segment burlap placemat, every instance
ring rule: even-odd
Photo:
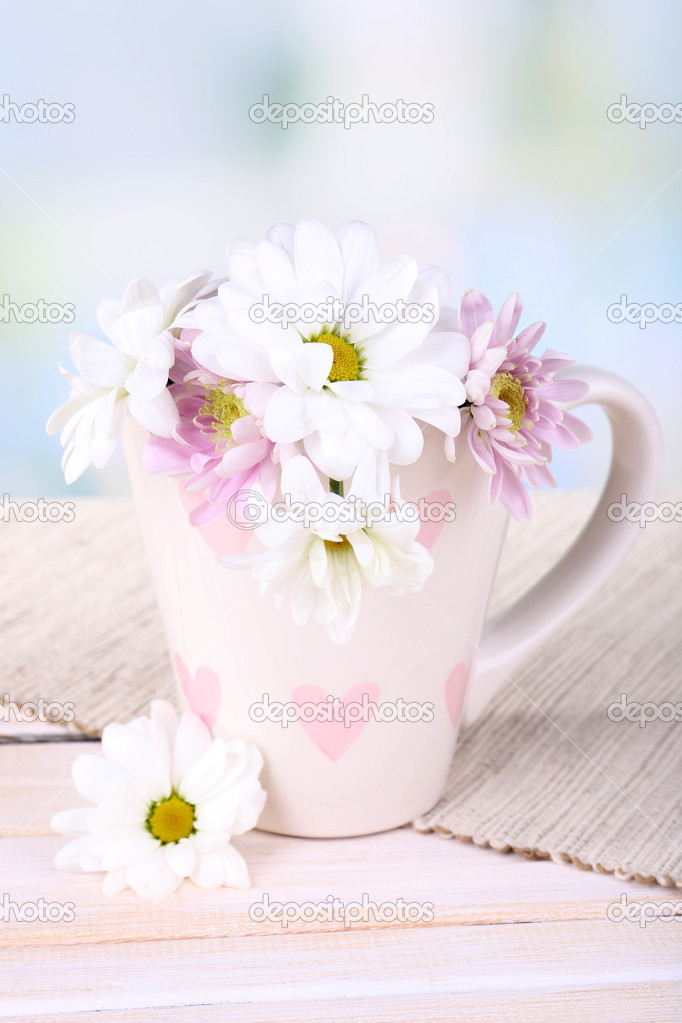
[[[519,670],[482,719],[460,739],[447,789],[439,804],[415,826],[503,850],[511,849],[647,881],[682,886],[682,749],[680,721],[612,721],[606,711],[624,694],[638,704],[682,703],[679,558],[681,533],[679,523],[650,522],[621,568],[595,599]],[[5,701],[73,704],[74,726],[94,735],[110,720],[126,720],[145,709],[156,695],[176,700],[165,641],[131,504],[126,499],[79,499],[74,522],[17,522],[12,518],[0,523],[0,689]],[[512,522],[491,605],[491,614],[515,598],[568,546],[595,500],[591,494],[537,494],[535,520],[526,527]]]
[[[618,571],[584,609],[526,662],[480,720],[459,739],[445,793],[437,805],[414,825],[419,831],[435,831],[481,845],[574,864],[649,883],[682,886],[682,630],[680,626],[680,565],[682,530],[679,523],[658,521],[649,523]],[[565,524],[573,530],[588,508],[584,495],[557,496],[537,505],[541,548],[524,542],[520,527],[511,527],[495,599],[515,595],[520,579],[528,580],[528,560],[536,571],[545,562],[552,538],[559,541]],[[623,693],[633,720],[623,712]]]
[[[154,595],[132,501],[124,499],[77,499],[73,522],[17,522],[15,518],[0,523],[0,688],[6,703],[8,694],[19,704],[38,700],[73,705],[74,726],[89,734],[97,734],[109,720],[125,721],[148,708],[149,701],[158,695],[177,703],[173,675],[157,602]]]

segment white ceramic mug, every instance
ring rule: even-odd
[[[269,796],[258,827],[283,834],[317,837],[361,835],[401,826],[428,810],[442,793],[460,725],[476,718],[519,661],[573,613],[603,583],[638,534],[637,522],[610,522],[606,509],[626,493],[628,501],[647,502],[655,495],[659,477],[660,440],[654,412],[639,392],[616,376],[593,368],[571,368],[569,376],[589,384],[588,396],[565,407],[596,403],[605,409],[614,434],[611,471],[597,507],[575,544],[543,579],[498,620],[483,629],[486,609],[508,521],[507,511],[488,500],[489,482],[462,442],[455,465],[444,460],[442,435],[427,427],[423,455],[416,464],[400,469],[401,491],[405,500],[453,501],[457,509],[455,521],[427,527],[436,566],[423,591],[399,597],[366,590],[357,630],[348,645],[336,646],[317,622],[295,626],[289,608],[276,609],[272,594],[261,595],[249,573],[221,567],[216,554],[228,554],[250,542],[250,534],[231,525],[226,516],[204,528],[191,527],[178,480],[146,474],[140,458],[146,432],[129,420],[125,442],[129,473],[172,656],[185,702],[202,714],[216,734],[255,742],[266,758],[262,781]]]

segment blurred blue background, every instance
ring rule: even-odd
[[[669,3],[566,2],[423,0],[417,5],[352,0],[342,4],[316,0],[292,4],[159,0],[102,4],[26,0],[5,14],[0,42],[0,92],[19,104],[41,100],[75,104],[74,123],[0,123],[1,228],[0,293],[20,305],[43,300],[76,305],[75,327],[97,334],[94,311],[99,298],[119,296],[127,281],[144,275],[158,284],[203,268],[222,273],[225,241],[231,237],[260,238],[273,222],[315,216],[336,229],[349,219],[365,219],[377,229],[386,256],[401,252],[442,265],[451,275],[453,302],[470,286],[487,292],[496,306],[514,289],[525,298],[524,324],[534,317],[548,320],[547,345],[620,373],[638,384],[658,411],[666,442],[665,486],[680,484],[679,373],[682,332],[678,324],[611,324],[605,311],[624,294],[638,303],[682,302],[679,249],[682,224],[682,124],[611,122],[605,111],[623,95],[638,103],[682,102],[678,69],[682,10]],[[2,490],[14,497],[123,492],[128,488],[120,456],[104,471],[91,470],[69,490],[61,477],[59,438],[45,436],[44,422],[67,393],[54,363],[68,364],[68,324],[2,324]],[[435,106],[432,124],[280,125],[252,123],[247,111],[266,94],[278,102],[360,101],[363,93],[378,104],[402,99]],[[560,487],[597,487],[608,459],[608,434],[599,412],[586,411],[598,440],[583,451],[556,454]]]

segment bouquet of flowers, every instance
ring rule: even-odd
[[[443,433],[443,458],[452,461],[463,444],[490,479],[490,495],[521,520],[529,519],[531,507],[526,486],[556,485],[550,467],[553,445],[572,449],[591,437],[589,429],[561,406],[584,396],[586,384],[554,376],[574,359],[549,349],[533,354],[546,326],[536,322],[517,332],[522,310],[519,295],[510,295],[497,314],[483,293],[467,290],[457,308],[447,305],[451,283],[442,269],[401,256],[381,262],[378,241],[367,224],[352,221],[335,236],[317,220],[275,225],[261,242],[231,241],[227,247],[227,278],[214,282],[206,271],[157,289],[147,279],[130,283],[121,301],[102,301],[96,315],[109,343],[75,331],[71,336],[71,355],[78,374],[61,370],[71,389],[70,399],[49,418],[48,433],[61,432],[66,481],[75,481],[91,463],[101,469],[111,457],[128,414],[150,433],[144,451],[145,470],[181,478],[184,489],[202,496],[189,517],[198,527],[228,513],[252,528],[256,506],[263,521],[254,529],[255,549],[222,560],[227,570],[245,568],[282,603],[287,598],[298,624],[314,616],[337,642],[347,642],[355,627],[365,586],[398,594],[420,589],[433,568],[431,554],[418,539],[420,522],[403,515],[397,469],[421,458],[425,425]],[[303,515],[260,514],[278,504],[305,509]]]

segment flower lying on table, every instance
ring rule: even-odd
[[[102,890],[111,895],[130,887],[142,898],[160,901],[175,891],[186,877],[203,888],[250,887],[246,863],[229,841],[255,827],[266,798],[258,778],[264,762],[256,747],[237,740],[212,739],[208,728],[197,715],[186,711],[178,721],[175,710],[166,701],[153,701],[150,716],[142,716],[125,725],[113,723],[105,727],[102,737],[102,756],[82,755],[73,764],[73,780],[78,793],[96,806],[63,811],[52,817],[51,826],[60,833],[77,837],[58,852],[54,863],[60,870],[107,871]]]
[[[532,355],[546,325],[537,322],[516,333],[522,309],[519,295],[510,296],[495,317],[491,303],[478,291],[467,291],[458,309],[447,304],[451,284],[443,271],[401,255],[382,263],[375,234],[365,223],[349,223],[335,236],[318,221],[306,220],[297,225],[277,224],[261,242],[230,241],[227,253],[227,279],[211,284],[208,273],[197,274],[157,291],[147,280],[130,284],[121,303],[102,303],[97,315],[114,348],[80,333],[72,336],[72,356],[83,378],[67,373],[72,397],[50,418],[49,432],[61,430],[67,481],[72,482],[91,462],[100,468],[109,460],[127,414],[149,431],[144,457],[146,471],[179,478],[185,490],[202,498],[190,511],[190,523],[200,527],[235,510],[237,524],[251,529],[252,500],[271,509],[286,496],[287,475],[295,475],[319,504],[350,493],[365,505],[378,497],[386,511],[383,527],[349,529],[339,520],[322,535],[312,519],[295,528],[264,529],[254,536],[265,544],[244,559],[225,559],[228,569],[246,563],[262,584],[272,584],[281,603],[286,589],[297,622],[305,621],[311,610],[336,642],[348,642],[356,624],[364,586],[402,593],[422,586],[433,564],[412,530],[396,528],[394,468],[416,463],[423,453],[425,428],[442,432],[447,460],[466,448],[490,481],[490,496],[523,521],[532,512],[526,486],[555,485],[550,468],[553,447],[574,448],[591,437],[589,429],[561,406],[584,397],[586,384],[554,377],[574,360],[551,350]],[[295,458],[295,474],[285,472],[287,463]]]

